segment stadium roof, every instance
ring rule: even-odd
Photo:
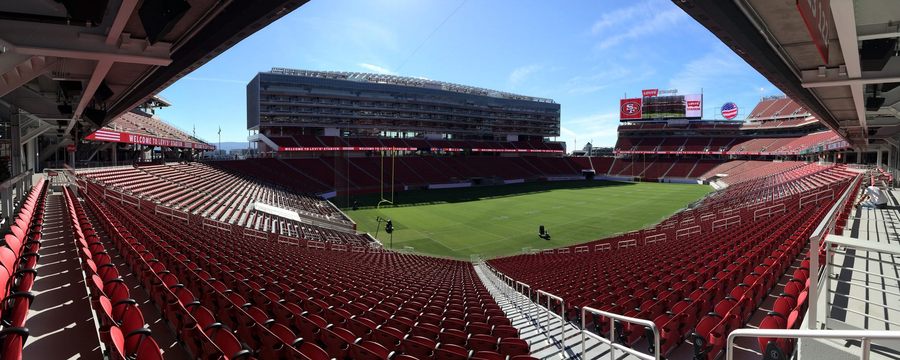
[[[157,1],[122,0],[30,0],[0,2],[0,90],[2,101],[53,124],[66,127],[64,134],[69,134],[78,120],[86,118],[91,121],[81,122],[85,127],[96,128],[131,110],[170,84],[256,31],[302,5],[307,0],[263,0],[251,1],[183,0]]]
[[[532,101],[547,103],[555,103],[552,99],[542,98],[522,95],[482,88],[451,83],[421,78],[382,74],[352,72],[322,71],[282,68],[277,67],[271,69],[270,73],[297,76],[312,77],[374,83],[388,84],[442,90],[475,95],[495,97],[508,99]]]
[[[897,51],[897,40],[900,35],[900,9],[895,0],[836,0],[812,2],[789,0],[674,0],[672,1],[708,29],[787,95],[801,104],[830,128],[835,130],[854,145],[861,148],[897,145],[900,137],[900,72],[900,58]],[[825,5],[810,8],[810,3]]]

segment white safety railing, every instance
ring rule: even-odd
[[[900,331],[868,330],[839,330],[775,329],[748,329],[736,329],[729,334],[727,339],[726,356],[725,360],[734,360],[735,348],[734,340],[739,337],[762,338],[815,339],[841,339],[848,340],[853,339],[861,341],[861,351],[859,359],[868,360],[870,355],[870,349],[872,340],[895,340],[900,339]]]
[[[562,298],[542,290],[538,290],[536,293],[537,295],[535,300],[539,305],[542,294],[547,300],[546,304],[547,310],[544,315],[546,320],[543,325],[545,334],[546,334],[548,343],[553,344],[550,327],[551,317],[555,315],[552,310],[552,300],[555,300],[559,302],[560,310],[559,318],[560,344],[564,346],[565,340],[565,304]]]
[[[809,317],[808,328],[813,330],[818,328],[817,320],[818,312],[818,295],[820,276],[820,267],[826,264],[819,264],[819,247],[824,237],[828,234],[834,233],[834,230],[838,215],[848,200],[851,193],[855,189],[857,184],[863,178],[858,174],[849,184],[845,190],[810,236],[809,241],[810,279],[808,307],[807,316]],[[828,259],[826,256],[826,263]]]
[[[514,286],[514,290],[528,298],[528,309],[531,310],[535,306],[532,301],[532,291],[531,286],[522,282],[513,280],[511,277],[509,281],[512,281]],[[520,307],[518,302],[514,302],[514,304],[518,310],[525,314],[526,317],[530,320],[532,320],[532,311],[526,311],[524,308]]]
[[[610,346],[610,359],[617,359],[615,350],[617,349],[642,359],[651,360],[660,360],[660,335],[659,330],[654,322],[649,320],[635,318],[608,312],[588,307],[583,307],[581,316],[582,320],[581,327],[581,359],[585,359],[586,353],[586,337],[592,337]],[[650,329],[653,335],[653,354],[647,354],[621,344],[616,342],[615,325],[616,321],[631,323],[640,325]],[[586,321],[588,313],[600,316],[609,320],[609,338],[605,338],[597,334],[590,332],[586,327]]]
[[[900,297],[900,292],[888,290],[872,284],[897,284],[900,279],[877,271],[857,269],[852,271],[865,274],[866,280],[843,279],[835,274],[835,265],[832,260],[835,253],[847,257],[861,258],[865,261],[877,262],[892,268],[895,266],[894,262],[881,260],[865,256],[861,256],[850,253],[846,250],[856,250],[889,255],[888,258],[900,256],[900,249],[894,246],[879,242],[864,241],[838,236],[825,238],[826,261],[823,286],[825,309],[825,328],[834,329],[841,327],[840,321],[831,317],[832,307],[865,318],[867,322],[871,319],[888,324],[893,328],[900,327],[900,323],[873,315],[864,311],[860,311],[849,306],[835,304],[835,299],[832,298],[832,289],[837,289],[837,284],[842,283],[865,289],[865,293],[872,291],[895,297]],[[865,303],[867,309],[873,306],[885,309],[886,316],[889,310],[897,308],[897,304],[882,303],[859,297],[854,292],[848,291],[840,296]]]

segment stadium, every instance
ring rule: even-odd
[[[227,154],[221,145],[222,118],[200,124],[218,130],[218,144],[159,116],[183,105],[160,94],[178,82],[205,80],[191,75],[285,19],[322,3],[292,0],[229,1],[43,0],[0,4],[0,156],[5,161],[0,188],[0,359],[370,359],[374,360],[683,359],[900,359],[900,256],[898,182],[900,163],[900,8],[890,0],[672,0],[671,8],[714,37],[782,93],[760,97],[744,117],[735,102],[706,105],[723,94],[609,82],[626,93],[615,104],[615,143],[574,149],[564,138],[568,103],[551,98],[385,71],[306,70],[285,66],[248,69],[253,75],[239,81],[212,79],[245,103],[247,147],[238,157]],[[426,40],[456,13],[457,7]]]

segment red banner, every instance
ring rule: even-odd
[[[564,151],[562,150],[538,149],[513,149],[503,148],[499,149],[479,148],[473,148],[472,151],[475,152],[499,152],[522,153],[561,153]]]
[[[659,151],[646,151],[624,150],[614,150],[614,154],[653,154],[676,155],[680,154],[689,155],[703,155],[707,154],[712,155],[754,155],[758,156],[767,155],[798,155],[799,151],[784,151],[762,152],[734,151]]]
[[[643,90],[642,91],[642,96],[645,97],[653,97],[658,96],[659,92],[659,90],[657,89],[645,89]]]
[[[287,152],[304,151],[415,151],[419,148],[411,147],[367,147],[337,146],[335,147],[280,147],[279,151]]]
[[[629,99],[624,99],[620,100],[620,120],[642,119],[642,98],[631,98]]]
[[[285,152],[309,152],[332,151],[416,151],[420,148],[412,147],[281,147],[278,151]],[[562,150],[540,149],[524,149],[502,148],[493,149],[489,148],[472,148],[471,152],[504,152],[527,153],[560,153],[565,152]],[[430,148],[431,151],[458,152],[465,151],[461,148]]]
[[[825,65],[829,64],[829,50],[828,52],[829,30],[828,21],[832,18],[830,4],[830,0],[797,0],[796,5],[807,29]]]
[[[205,150],[215,150],[214,146],[203,143],[198,143],[169,139],[159,138],[151,136],[134,134],[106,129],[100,129],[86,136],[85,140],[134,144],[148,145],[152,146],[169,147],[183,148]]]

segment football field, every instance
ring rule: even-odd
[[[361,210],[344,210],[358,225],[358,230],[375,235],[378,227],[378,239],[388,248],[401,249],[411,246],[417,252],[439,256],[467,259],[474,253],[486,258],[517,254],[525,247],[537,249],[557,247],[596,240],[617,233],[638,229],[658,222],[713,190],[709,186],[688,184],[648,183],[628,183],[597,181],[537,183],[441,190],[425,190],[397,193],[395,199],[396,206],[375,208],[380,196],[357,197]],[[378,226],[378,217],[392,220],[394,228],[393,239],[384,230],[384,223]],[[551,240],[538,238],[538,225],[543,225],[550,231]]]

